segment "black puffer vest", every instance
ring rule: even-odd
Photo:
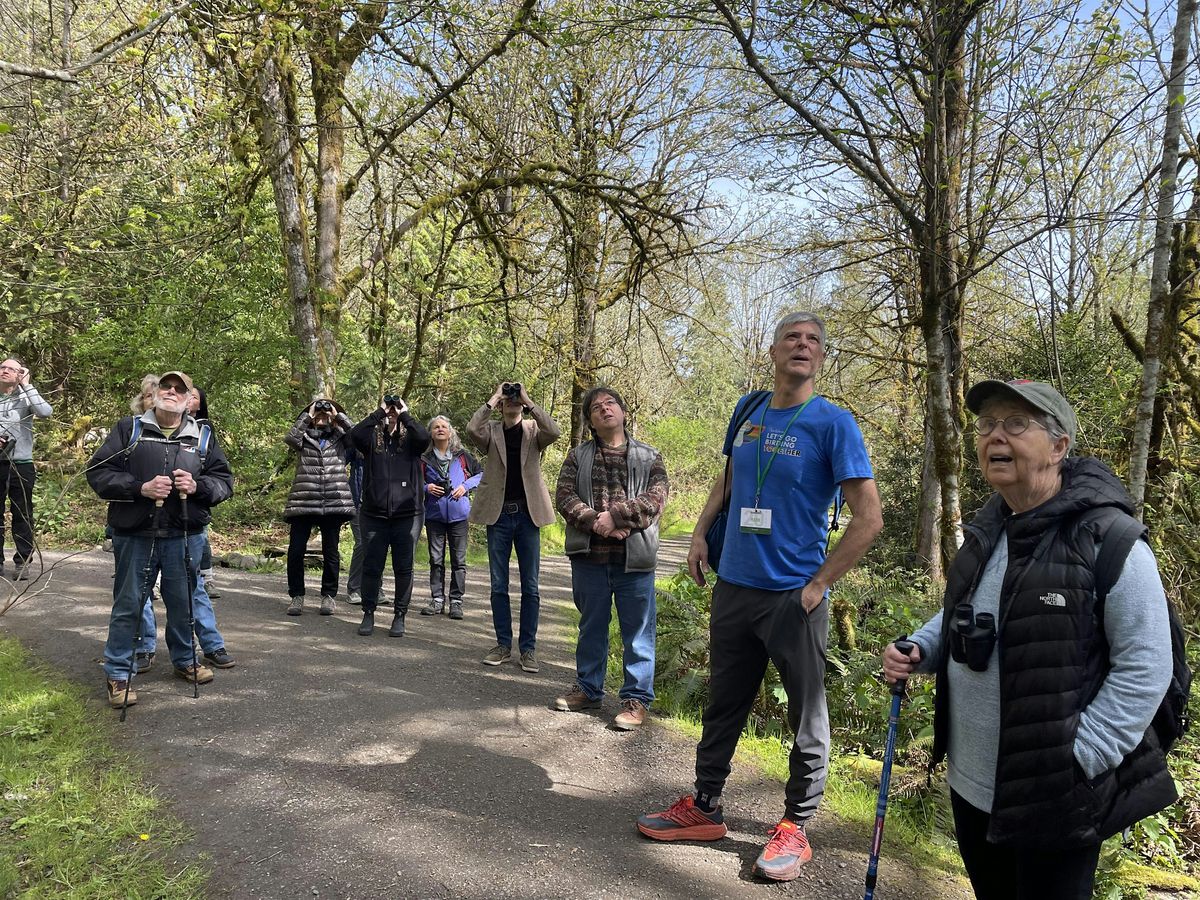
[[[1055,497],[1035,509],[1015,516],[998,495],[992,496],[965,530],[965,540],[948,573],[941,635],[945,648],[954,606],[969,599],[1000,536],[1007,534],[1009,560],[1002,587],[997,644],[991,661],[1000,667],[1001,724],[994,797],[988,840],[998,844],[1068,848],[1094,844],[1174,802],[1178,795],[1152,729],[1118,767],[1089,782],[1074,758],[1073,747],[1080,714],[1099,690],[1107,671],[1109,648],[1095,604],[1093,571],[1097,547],[1114,516],[1130,514],[1133,505],[1118,478],[1097,459],[1071,457],[1063,462],[1063,487]],[[937,673],[933,766],[945,757],[948,738],[949,692],[946,652]],[[1056,593],[1066,604],[1048,603],[1045,598]]]

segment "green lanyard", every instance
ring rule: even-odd
[[[802,404],[795,411],[785,427],[780,439],[768,458],[766,466],[763,466],[761,456],[762,446],[766,439],[765,422],[766,413],[773,395],[764,406],[760,424],[761,433],[756,452],[757,474],[757,482],[754,508],[758,510],[762,488],[770,468],[778,452],[782,441],[798,417],[817,395],[814,393]]]

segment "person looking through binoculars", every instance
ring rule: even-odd
[[[470,419],[467,429],[471,441],[487,456],[487,463],[470,513],[469,522],[487,525],[492,614],[497,644],[483,660],[485,665],[498,666],[510,659],[513,635],[509,586],[510,559],[515,544],[521,586],[520,627],[518,641],[521,668],[528,672],[537,672],[536,641],[539,613],[540,528],[554,521],[554,508],[540,468],[543,451],[560,437],[561,431],[549,415],[532,401],[520,382],[502,382]],[[494,410],[500,410],[501,420],[492,420]]]
[[[411,415],[403,398],[389,393],[382,400],[380,406],[352,429],[351,440],[363,459],[363,477],[359,523],[364,545],[362,584],[363,619],[358,629],[358,635],[370,636],[374,629],[374,613],[378,604],[384,563],[390,548],[392,555],[395,607],[389,637],[402,637],[405,632],[405,618],[411,599],[413,579],[413,556],[423,523],[424,498],[421,456],[431,443],[428,430]]]
[[[295,477],[286,502],[284,515],[291,527],[287,559],[288,590],[290,601],[287,611],[288,616],[302,615],[305,595],[304,572],[307,543],[314,527],[320,530],[323,564],[319,615],[333,615],[340,571],[339,537],[342,524],[352,518],[355,512],[347,471],[347,453],[353,424],[338,404],[326,398],[317,398],[305,409],[285,437],[285,443],[297,453]]]
[[[176,675],[190,682],[206,683],[214,679],[211,669],[198,664],[191,632],[191,596],[196,587],[197,569],[205,539],[204,528],[211,522],[211,507],[231,497],[234,484],[228,462],[210,429],[206,434],[186,412],[192,381],[183,372],[173,371],[160,376],[152,407],[140,416],[121,418],[88,463],[87,480],[100,499],[109,500],[108,523],[112,529],[116,570],[113,585],[114,598],[104,655],[108,697],[111,706],[133,705],[138,697],[129,687],[133,677],[135,644],[141,640],[139,624],[144,601],[160,571],[162,596],[167,611],[166,640]]]

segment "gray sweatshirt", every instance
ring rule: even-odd
[[[1094,700],[1082,711],[1074,745],[1074,756],[1089,779],[1116,767],[1140,742],[1169,686],[1173,668],[1166,598],[1153,553],[1144,541],[1136,542],[1105,602],[1104,627],[1110,647],[1111,668]],[[992,809],[999,740],[1000,702],[998,647],[984,672],[973,672],[967,665],[949,661],[947,671],[950,694],[949,714],[948,777],[951,788],[975,807],[988,813]],[[999,597],[1008,560],[1007,540],[1002,536],[984,569],[972,600],[976,614],[987,612],[999,617]],[[942,657],[941,630],[942,612],[938,613],[910,638],[921,648],[920,672],[935,672]]]
[[[10,394],[0,394],[0,438],[8,438],[8,443],[0,453],[0,459],[16,462],[32,462],[33,446],[32,418],[48,418],[52,413],[52,408],[41,396],[35,387],[18,384]]]

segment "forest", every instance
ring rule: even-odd
[[[879,646],[924,617],[969,518],[991,491],[976,471],[964,394],[980,378],[1029,378],[1054,383],[1080,414],[1078,453],[1100,457],[1125,480],[1150,529],[1165,583],[1195,642],[1200,588],[1200,180],[1196,0],[899,0],[624,0],[583,4],[573,0],[5,0],[0,3],[0,343],[27,365],[56,412],[39,430],[38,533],[71,546],[97,543],[103,514],[81,481],[90,432],[125,414],[143,373],[182,368],[203,388],[237,479],[237,496],[218,516],[219,529],[249,544],[277,534],[291,465],[280,437],[314,395],[334,397],[358,418],[387,393],[403,394],[419,419],[446,413],[460,428],[501,380],[522,381],[576,443],[586,434],[581,397],[596,382],[621,390],[638,437],[662,450],[673,482],[666,524],[686,535],[721,464],[720,445],[734,400],[769,383],[770,329],[784,311],[812,308],[828,320],[831,347],[817,390],[856,415],[872,452],[886,529],[835,603],[843,692],[832,698],[842,750],[877,749],[884,689],[877,681]],[[1200,845],[1194,734],[1172,759],[1189,798],[1154,822],[1120,857],[1187,872]],[[705,603],[678,584],[660,655],[690,676],[704,667],[689,648]],[[917,718],[904,751],[918,763],[928,737]],[[768,732],[780,700],[766,689],[760,725]],[[567,440],[545,458],[555,474]]]

